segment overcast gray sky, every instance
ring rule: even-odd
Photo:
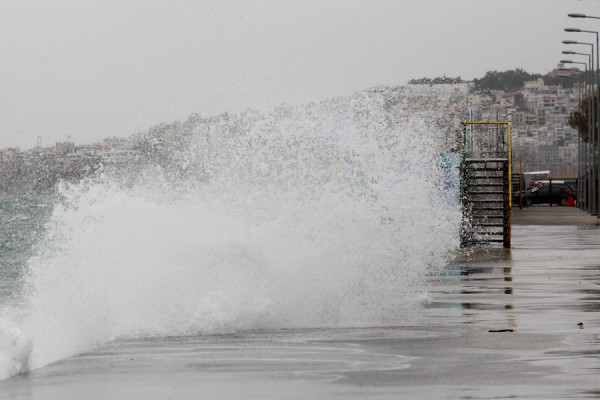
[[[591,0],[157,0],[0,0],[0,36],[2,56],[0,63],[0,146],[33,147],[40,135],[44,147],[70,138],[77,144],[92,143],[108,136],[122,137],[141,132],[158,123],[184,119],[193,112],[207,117],[224,111],[236,112],[249,108],[261,109],[279,104],[309,102],[351,93],[378,85],[401,85],[411,78],[458,75],[467,80],[483,76],[486,71],[523,68],[529,72],[547,73],[561,60],[562,40],[596,41],[593,34],[562,32],[566,26],[600,31],[600,20],[567,18],[568,13],[577,12],[600,17],[600,1]],[[587,45],[576,51],[588,51]]]

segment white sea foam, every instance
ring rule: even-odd
[[[30,362],[32,346],[31,338],[26,335],[22,330],[14,321],[21,320],[13,315],[9,317],[4,315],[0,317],[0,377],[8,377],[28,370],[30,366]]]
[[[30,345],[32,368],[91,349],[114,338],[204,334],[274,328],[407,324],[425,290],[421,285],[424,275],[444,265],[446,253],[457,246],[458,212],[444,198],[434,183],[438,177],[439,132],[420,117],[395,121],[381,95],[365,94],[348,99],[300,107],[283,107],[270,113],[248,113],[195,122],[186,132],[187,146],[169,150],[167,162],[147,163],[128,173],[107,173],[60,191],[65,201],[57,205],[47,227],[48,234],[30,263],[23,317],[18,332],[2,327],[1,345],[16,340],[21,355]],[[20,361],[10,357],[0,360],[0,373],[6,376],[22,370]]]

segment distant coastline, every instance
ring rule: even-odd
[[[578,99],[577,88],[563,86],[553,72],[545,76],[529,74],[521,70],[501,72],[488,72],[485,77],[469,83],[457,78],[423,78],[411,81],[405,87],[376,87],[358,93],[350,98],[370,93],[377,93],[385,99],[394,118],[401,119],[417,113],[433,121],[445,137],[449,148],[453,147],[460,128],[460,121],[472,118],[476,120],[509,120],[513,126],[513,158],[523,160],[524,166],[535,165],[540,168],[561,171],[563,176],[576,172],[578,132],[568,125],[569,110],[575,109]],[[77,145],[70,141],[60,142],[50,147],[38,146],[29,150],[14,148],[0,149],[0,194],[16,195],[35,194],[56,194],[59,182],[75,183],[102,170],[133,171],[142,164],[153,163],[169,169],[177,164],[176,156],[189,147],[194,132],[208,130],[238,131],[244,129],[236,120],[253,111],[249,110],[237,116],[225,113],[207,119],[193,113],[187,120],[157,125],[145,132],[125,138],[106,138],[102,142],[88,145]],[[348,98],[325,100],[323,104],[347,101]],[[288,107],[283,105],[273,110],[273,114]],[[496,90],[496,86],[504,86],[507,90]],[[525,81],[530,78],[538,78],[532,81]]]

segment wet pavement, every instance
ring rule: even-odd
[[[596,216],[590,214],[575,207],[566,207],[542,205],[521,208],[513,205],[512,212],[512,222],[516,225],[600,225],[600,219]]]

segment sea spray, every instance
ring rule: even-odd
[[[56,206],[34,257],[30,260],[17,331],[11,338],[20,341],[19,363],[33,368],[85,351],[116,338],[207,334],[266,329],[407,324],[423,295],[423,276],[443,266],[447,253],[457,246],[458,211],[444,197],[435,182],[439,175],[440,131],[422,116],[396,120],[384,93],[366,92],[350,98],[297,107],[283,106],[267,113],[253,112],[194,120],[183,129],[150,130],[145,154],[132,165],[109,168],[75,185],[61,187],[62,201]],[[3,371],[5,376],[23,370],[15,360]]]

